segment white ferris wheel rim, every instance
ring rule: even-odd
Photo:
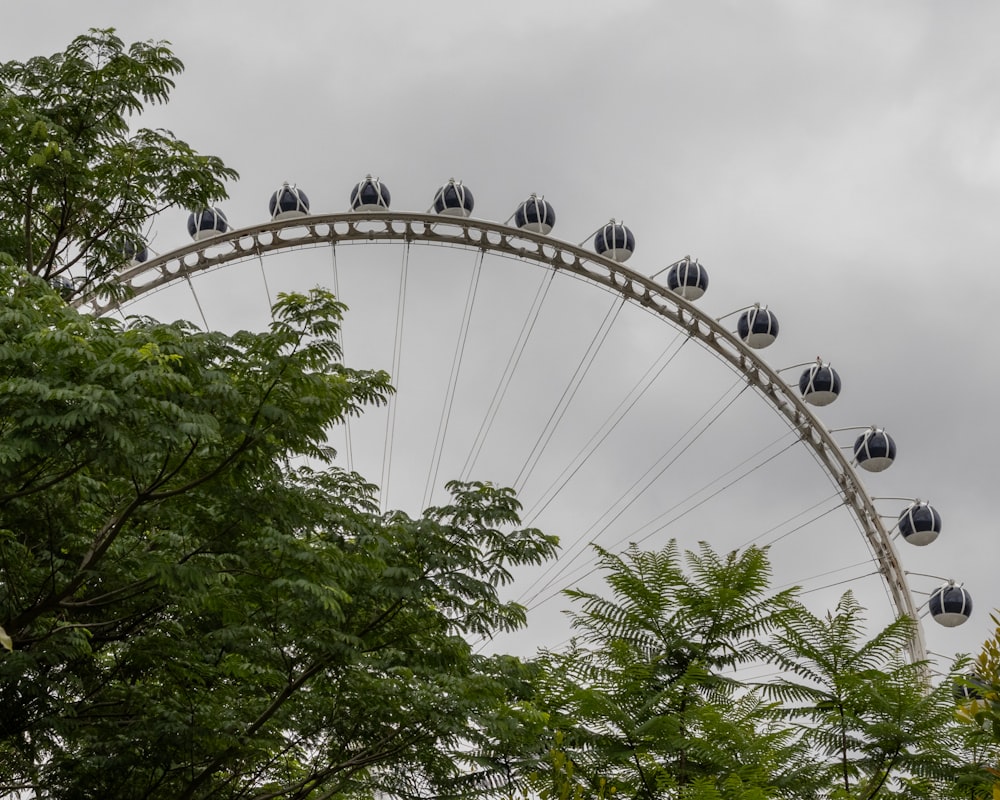
[[[615,260],[545,235],[478,218],[383,210],[317,214],[288,217],[225,232],[199,240],[122,270],[115,281],[127,291],[127,302],[177,281],[210,269],[282,251],[347,243],[402,242],[455,247],[513,258],[571,274],[587,282],[613,292],[655,314],[704,347],[742,377],[760,395],[808,448],[836,489],[863,534],[896,615],[916,620],[908,654],[912,661],[926,661],[927,651],[919,616],[907,578],[891,536],[859,474],[827,428],[795,390],[754,350],[718,321],[669,288]],[[120,302],[86,294],[73,303],[100,316],[118,308]]]

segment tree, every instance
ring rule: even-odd
[[[995,613],[990,616],[995,626],[993,635],[984,642],[972,665],[972,671],[957,678],[954,687],[960,706],[959,717],[963,724],[966,767],[959,779],[966,790],[963,796],[980,800],[1000,798],[1000,615]]]
[[[77,37],[62,54],[0,64],[0,250],[9,261],[47,279],[75,274],[75,291],[117,291],[111,276],[143,245],[146,228],[153,216],[170,206],[199,209],[225,196],[224,182],[238,176],[217,157],[199,154],[168,130],[131,129],[146,104],[166,103],[183,65],[164,42],[141,42],[127,46],[108,28]]]
[[[868,639],[863,610],[849,591],[841,598],[835,610],[822,617],[800,605],[784,617],[778,632],[763,648],[763,655],[783,672],[778,678],[759,686],[767,696],[782,700],[782,716],[792,721],[806,746],[823,757],[817,760],[813,774],[817,792],[835,789],[843,796],[870,799],[883,796],[936,797],[951,789],[953,780],[961,769],[961,731],[956,722],[952,675],[932,686],[927,683],[926,664],[907,662],[904,655],[916,621],[902,616]]]
[[[180,63],[163,43],[124,46],[111,31],[91,31],[54,57],[0,65],[0,247],[6,254],[0,267],[0,795],[72,798],[289,798],[456,793],[512,748],[536,720],[527,704],[531,673],[518,659],[477,655],[468,641],[523,624],[523,609],[498,597],[514,566],[550,557],[556,542],[534,529],[519,530],[513,492],[484,483],[450,483],[451,501],[414,519],[400,512],[379,513],[372,484],[335,466],[327,441],[331,426],[389,397],[387,374],[344,367],[337,342],[343,307],[324,290],[279,299],[269,331],[228,336],[141,318],[122,323],[80,315],[45,283],[68,269],[80,279],[79,292],[106,287],[150,216],[169,205],[199,206],[219,196],[232,171],[161,130],[129,133],[129,121],[148,102],[165,102]]]
[[[925,681],[925,665],[902,660],[914,622],[900,619],[867,640],[862,609],[848,592],[829,616],[816,616],[797,601],[793,592],[769,593],[767,552],[753,548],[721,557],[703,544],[698,552],[685,554],[686,570],[675,543],[649,554],[632,548],[622,557],[599,550],[612,595],[569,592],[581,605],[571,619],[580,636],[567,652],[547,654],[548,681],[540,683],[539,706],[549,713],[553,739],[559,742],[551,765],[539,769],[538,787],[552,794],[595,796],[610,785],[625,796],[641,798],[857,798],[962,796],[964,743],[955,715],[951,676],[932,688]],[[744,680],[747,667],[774,675],[765,681]]]
[[[525,676],[519,661],[475,655],[467,639],[521,625],[524,609],[499,601],[496,588],[510,578],[509,567],[551,556],[555,541],[533,530],[515,531],[517,504],[510,491],[484,484],[451,484],[452,502],[417,519],[376,510],[372,485],[333,466],[325,443],[330,425],[390,392],[386,374],[345,369],[337,360],[336,325],[343,308],[324,292],[282,298],[269,332],[228,336],[140,319],[125,325],[80,316],[42,283],[8,267],[2,271],[0,354],[0,617],[13,649],[0,659],[0,791],[32,790],[40,797],[305,797],[379,789],[407,796],[419,785],[446,786],[461,773],[457,756],[463,742],[489,734],[491,715],[510,704]],[[323,469],[293,464],[303,456]]]
[[[595,793],[604,781],[624,796],[649,799],[714,792],[730,798],[777,789],[780,764],[796,764],[788,733],[769,725],[765,705],[742,685],[732,670],[755,660],[754,642],[773,628],[791,601],[791,592],[768,592],[769,568],[764,551],[754,548],[721,558],[705,545],[685,558],[690,574],[685,570],[675,541],[660,552],[643,552],[633,547],[622,557],[598,548],[601,564],[607,571],[612,597],[574,590],[567,594],[582,605],[571,617],[579,636],[566,652],[546,654],[550,681],[542,687],[542,707],[549,712],[579,780]]]

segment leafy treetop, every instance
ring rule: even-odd
[[[201,155],[169,131],[132,127],[146,106],[166,102],[183,65],[164,42],[139,42],[126,46],[111,29],[94,30],[73,40],[63,53],[0,64],[0,252],[9,263],[15,263],[46,279],[72,270],[79,290],[115,290],[108,278],[142,243],[150,218],[170,206],[198,209],[226,196],[224,182],[239,177],[217,157]]]
[[[141,318],[124,324],[79,315],[40,280],[9,266],[0,270],[0,620],[8,648],[0,651],[0,795],[20,791],[65,798],[301,798],[376,791],[409,797],[425,790],[453,791],[470,741],[482,752],[498,752],[532,717],[518,708],[529,675],[518,660],[477,655],[469,641],[522,625],[524,610],[498,596],[514,567],[551,557],[556,542],[533,529],[519,530],[513,492],[486,484],[451,484],[452,501],[415,519],[399,512],[379,513],[371,485],[337,467],[326,443],[330,426],[389,395],[386,373],[348,369],[339,362],[338,323],[343,307],[324,291],[281,297],[270,331],[229,336]]]
[[[545,797],[606,798],[611,791],[643,800],[762,800],[766,798],[911,798],[970,797],[969,747],[955,716],[951,674],[932,688],[925,683],[925,665],[909,663],[904,657],[914,621],[901,618],[870,637],[862,608],[849,592],[828,615],[815,615],[790,592],[770,591],[767,553],[754,547],[720,557],[706,545],[682,557],[675,542],[658,552],[643,552],[633,548],[620,556],[598,549],[611,593],[568,592],[579,605],[572,618],[579,637],[568,650],[548,652],[537,688],[536,703],[547,715],[553,749],[534,770],[534,788]],[[745,678],[747,670],[768,676],[751,682]]]

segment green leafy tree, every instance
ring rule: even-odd
[[[379,513],[373,485],[333,465],[329,428],[391,393],[387,374],[344,368],[336,341],[343,307],[324,291],[281,298],[268,331],[227,336],[141,318],[121,323],[79,315],[45,284],[70,274],[73,292],[115,291],[114,276],[155,215],[169,206],[200,208],[224,196],[224,182],[236,174],[215,157],[200,155],[170,132],[137,127],[145,106],[166,101],[182,64],[163,42],[125,44],[110,30],[93,30],[54,56],[0,64],[0,578],[0,795],[72,798],[294,798],[390,794],[403,797],[503,786],[502,762],[539,723],[529,704],[532,670],[516,659],[478,655],[468,641],[523,624],[523,610],[497,596],[513,567],[550,557],[555,540],[517,526],[518,505],[510,490],[479,483],[451,483],[451,501],[414,519],[399,512]]]
[[[674,542],[660,552],[629,551],[621,557],[599,550],[612,595],[570,591],[580,606],[571,619],[580,636],[565,652],[548,653],[546,679],[539,683],[539,706],[549,714],[556,756],[536,770],[535,785],[551,796],[595,797],[609,785],[626,797],[649,798],[909,798],[968,797],[968,750],[954,711],[953,675],[929,687],[924,664],[909,664],[904,658],[914,622],[901,619],[869,638],[862,609],[848,592],[829,616],[816,616],[795,599],[794,592],[770,593],[766,552],[755,548],[721,557],[706,546],[682,559]],[[747,682],[744,674],[770,673],[766,681]]]
[[[768,592],[769,566],[764,552],[755,548],[721,558],[705,545],[696,553],[686,553],[683,563],[675,542],[660,552],[643,552],[633,547],[621,556],[598,549],[602,566],[607,570],[612,597],[577,590],[568,593],[581,607],[571,615],[577,637],[566,652],[548,652],[549,681],[541,686],[543,704],[573,766],[574,779],[592,793],[609,783],[624,796],[642,798],[721,796],[742,797],[778,789],[779,760],[790,768],[796,756],[788,747],[789,734],[767,724],[768,709],[735,678],[734,670],[755,660],[754,642],[773,628],[791,600],[790,592]]]
[[[1000,616],[995,612],[991,617],[995,627],[993,634],[983,645],[973,662],[971,671],[956,678],[955,695],[959,705],[959,718],[963,724],[966,765],[960,777],[964,797],[974,800],[1000,800]]]
[[[224,182],[237,176],[216,157],[201,155],[169,131],[133,127],[146,105],[166,102],[183,65],[164,42],[140,42],[126,46],[110,29],[94,30],[73,40],[63,53],[0,64],[0,250],[9,261],[47,279],[74,274],[76,291],[117,291],[111,277],[142,244],[150,219],[171,206],[199,209],[225,196]]]
[[[228,336],[138,318],[126,324],[80,316],[41,281],[4,267],[0,279],[0,618],[10,648],[0,659],[0,793],[30,792],[39,797],[196,798],[326,797],[334,794],[414,796],[428,787],[450,792],[469,771],[461,760],[471,741],[485,745],[516,734],[517,702],[528,686],[526,667],[514,659],[475,655],[468,641],[521,625],[524,609],[498,599],[514,565],[539,562],[553,553],[554,541],[534,530],[516,530],[518,504],[510,491],[485,484],[450,484],[452,501],[415,519],[398,512],[379,514],[370,484],[333,466],[326,442],[330,427],[369,403],[383,403],[390,389],[385,373],[349,369],[340,364],[337,334],[342,307],[324,291],[282,297],[269,332]],[[497,728],[501,713],[511,732]]]
[[[828,615],[818,616],[801,605],[783,616],[779,630],[763,648],[763,655],[781,671],[780,676],[759,686],[767,696],[782,701],[782,716],[794,725],[802,742],[817,756],[812,775],[816,793],[869,800],[880,797],[938,797],[953,790],[955,778],[961,770],[962,735],[955,716],[954,677],[947,677],[933,685],[928,684],[925,664],[908,662],[904,656],[916,621],[901,617],[868,639],[864,611],[849,591]]]

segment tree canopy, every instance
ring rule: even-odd
[[[169,206],[198,209],[226,196],[225,182],[238,176],[217,157],[200,154],[169,130],[135,127],[145,106],[167,102],[183,65],[165,42],[138,42],[127,46],[110,28],[77,36],[62,53],[0,64],[0,250],[9,262],[48,279],[64,275],[63,285],[76,291],[117,291],[111,276],[144,246],[149,221]]]
[[[579,605],[572,618],[578,637],[568,650],[546,653],[537,702],[549,715],[555,749],[535,782],[547,796],[607,797],[611,787],[623,796],[654,800],[673,798],[911,798],[968,797],[966,736],[956,716],[952,676],[929,686],[923,666],[903,659],[913,620],[903,619],[870,634],[861,608],[849,592],[828,615],[816,615],[800,603],[793,591],[771,592],[766,552],[755,548],[720,556],[706,545],[682,556],[673,542],[659,552],[600,553],[611,593],[569,592]]]
[[[460,774],[459,746],[492,736],[490,719],[519,692],[522,666],[513,660],[475,655],[470,639],[521,625],[524,611],[497,596],[512,567],[551,556],[555,542],[534,530],[516,530],[517,504],[510,491],[484,484],[451,484],[452,502],[418,517],[378,512],[372,485],[332,465],[326,441],[330,426],[369,403],[383,402],[390,390],[385,373],[351,370],[339,364],[336,334],[342,307],[324,291],[281,299],[269,332],[229,336],[141,319],[122,324],[80,316],[39,280],[7,267],[0,275],[0,620],[13,649],[0,659],[0,790],[32,789],[39,797],[303,797],[379,787],[406,797],[426,786],[445,787]]]

